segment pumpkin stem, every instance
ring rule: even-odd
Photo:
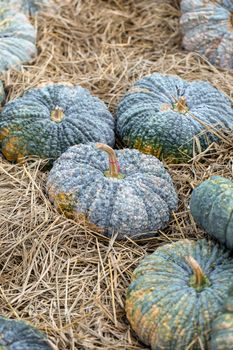
[[[117,178],[121,177],[120,174],[120,170],[119,163],[118,163],[115,151],[109,146],[101,143],[97,143],[96,146],[97,148],[102,150],[108,153],[109,159],[109,171],[107,172],[109,177]]]
[[[52,110],[51,115],[51,120],[57,123],[61,122],[64,116],[64,112],[63,111],[60,107],[56,106],[54,110]]]
[[[187,105],[186,100],[184,96],[183,96],[181,97],[180,97],[178,101],[174,104],[173,108],[174,110],[179,112],[180,113],[186,113],[189,109]]]
[[[194,287],[197,291],[201,291],[204,287],[210,286],[210,283],[207,277],[206,277],[197,261],[191,256],[188,256],[184,258],[186,259],[186,260],[192,269],[194,273],[190,280],[190,286]]]

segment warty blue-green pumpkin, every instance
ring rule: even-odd
[[[27,323],[18,320],[8,319],[4,317],[0,317],[0,349],[3,350],[52,350],[52,348],[49,344],[47,340],[45,335],[32,326]]]
[[[181,9],[182,15],[180,20],[181,28],[183,35],[183,47],[189,51],[196,51],[207,58],[211,63],[222,68],[230,69],[233,68],[233,0],[218,0],[214,1],[200,0],[181,0]]]
[[[39,11],[45,8],[45,6],[48,11],[49,7],[49,6],[53,6],[51,0],[0,0],[0,5],[3,5],[14,10],[16,10],[20,12],[23,12],[24,14],[33,16],[34,15]]]
[[[233,287],[231,287],[227,297],[224,304],[224,307],[220,315],[213,321],[212,326],[211,339],[211,343],[210,350],[233,350]]]
[[[208,233],[230,249],[233,250],[233,182],[226,178],[219,176],[213,176],[203,182],[192,191],[190,202],[190,211],[195,221]]]
[[[189,82],[184,80],[177,76],[163,75],[155,73],[139,80],[132,86],[119,103],[117,111],[117,131],[123,142],[126,146],[136,148],[146,153],[152,154],[158,157],[162,157],[174,162],[185,161],[193,156],[193,149],[199,152],[205,150],[211,142],[219,140],[216,134],[221,129],[233,130],[233,111],[230,100],[221,92],[206,81],[195,81]]]
[[[12,68],[18,69],[22,64],[28,62],[35,56],[37,52],[36,45],[36,31],[27,18],[24,14],[20,13],[4,8],[0,8],[0,73]]]
[[[179,241],[161,246],[152,254],[145,257],[139,264],[133,273],[132,280],[126,295],[126,311],[127,317],[133,329],[139,337],[141,341],[150,346],[154,350],[183,350],[187,349],[198,350],[208,349],[212,321],[219,315],[233,279],[233,259],[228,251],[213,243],[205,240],[194,241],[184,240]]]
[[[79,86],[73,86],[61,84],[50,84],[42,87],[29,90],[21,97],[6,104],[3,109],[0,118],[0,133],[1,149],[4,156],[10,161],[19,161],[28,156],[36,156],[42,158],[47,158],[52,161],[59,157],[68,147],[79,143],[96,142],[103,142],[113,146],[115,140],[114,129],[114,119],[104,103],[98,98],[91,95],[89,91]]]
[[[134,238],[154,236],[156,231],[165,227],[169,220],[173,210],[177,209],[177,196],[170,176],[157,158],[143,154],[136,150],[126,149],[114,151],[111,147],[101,144],[90,143],[71,147],[56,161],[48,177],[47,190],[51,201],[59,211],[79,222],[83,219],[94,229],[98,232],[109,237],[115,235],[118,240],[127,236]]]

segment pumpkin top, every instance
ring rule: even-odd
[[[228,251],[211,242],[204,240],[194,241],[181,240],[160,247],[153,253],[144,258],[133,272],[132,281],[128,289],[126,299],[126,308],[127,316],[133,328],[144,342],[151,345],[153,350],[166,349],[173,349],[182,350],[188,347],[193,342],[197,341],[195,349],[202,349],[198,345],[197,337],[199,337],[206,349],[212,321],[222,309],[223,302],[226,297],[233,278],[233,260]]]
[[[210,62],[223,68],[233,68],[233,57],[232,53],[233,45],[232,47],[233,39],[233,4],[232,0],[219,0],[215,1],[197,0],[192,1],[188,0],[181,0],[181,10],[182,14],[181,19],[181,28],[184,35],[183,42],[183,46],[190,51],[197,51],[208,58]]]
[[[0,8],[0,73],[12,67],[18,68],[21,63],[29,61],[37,52],[35,44],[36,40],[36,31],[27,18],[24,14],[15,12],[15,11],[4,8]]]
[[[172,211],[177,208],[177,196],[171,178],[160,161],[154,157],[143,154],[136,150],[126,149],[114,151],[103,145],[92,143],[72,146],[65,152],[60,157],[54,164],[48,178],[47,188],[50,198],[59,208],[62,204],[59,200],[62,196],[70,199],[63,209],[66,214],[67,210],[77,216],[82,213],[87,216],[88,221],[103,229],[105,235],[111,236],[116,233],[119,240],[126,235],[133,237],[146,236],[147,234],[154,235],[154,231],[162,228],[169,219]]]
[[[4,107],[1,114],[0,125],[0,139],[2,142],[2,152],[7,159],[12,161],[17,160],[19,156],[37,156],[53,160],[57,158],[70,146],[75,144],[95,141],[113,145],[115,141],[114,128],[114,119],[104,103],[99,98],[92,96],[90,92],[80,86],[71,86],[64,84],[49,84],[40,88],[29,89],[23,96],[8,103]],[[16,146],[12,145],[16,141]]]
[[[205,148],[212,142],[218,140],[216,133],[220,129],[233,129],[233,111],[230,100],[224,94],[209,83],[205,81],[186,81],[177,76],[164,75],[155,73],[139,80],[131,87],[119,103],[117,111],[117,131],[127,145],[137,148],[143,152],[165,157],[186,160],[187,156],[192,156],[194,145],[193,140],[194,136],[199,139],[201,147]]]
[[[45,335],[32,326],[28,324],[23,321],[13,320],[2,317],[0,317],[0,335],[1,333],[0,342],[0,349],[5,350],[53,350],[46,339]]]

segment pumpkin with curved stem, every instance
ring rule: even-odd
[[[193,190],[190,201],[190,211],[195,221],[208,233],[217,239],[221,243],[225,245],[232,250],[233,248],[233,182],[221,176],[213,176],[202,183]]]
[[[210,349],[213,350],[233,350],[233,287],[231,287],[231,288],[226,299],[222,313],[214,320],[212,325],[211,344]]]
[[[183,45],[186,50],[191,51],[197,51],[202,55],[206,56],[211,63],[222,68],[233,68],[233,4],[232,0],[219,0],[215,1],[197,0],[189,1],[191,0],[181,0],[181,10],[182,14],[180,22],[183,35]]]
[[[13,9],[24,13],[27,15],[35,15],[35,14],[46,6],[47,9],[49,5],[52,6],[51,1],[52,0],[0,0],[0,6],[2,2],[6,7],[6,5]]]
[[[10,102],[5,105],[2,111],[0,121],[0,137],[2,153],[10,161],[18,161],[28,156],[36,156],[42,158],[48,158],[52,161],[60,156],[69,146],[80,143],[93,142],[104,142],[112,146],[115,140],[114,131],[114,119],[103,102],[96,97],[92,96],[89,91],[79,86],[70,86],[63,84],[50,84],[40,88],[32,89],[27,92],[21,97]]]
[[[0,107],[5,98],[5,94],[3,85],[1,81],[0,82]]]
[[[0,8],[0,73],[13,67],[15,68],[19,68],[21,64],[29,61],[36,55],[37,51],[35,44],[36,42],[36,32],[33,26],[29,22],[27,18],[24,14],[13,11],[4,8]]]
[[[1,333],[0,342],[0,349],[5,350],[52,350],[52,348],[49,344],[44,334],[42,333],[32,326],[28,324],[23,321],[13,320],[2,317],[0,317],[0,335]]]
[[[155,73],[139,80],[134,85],[126,94],[119,103],[117,113],[117,131],[123,142],[129,147],[137,148],[143,152],[157,156],[166,158],[171,161],[185,161],[193,156],[194,147],[199,152],[206,149],[211,142],[218,141],[218,134],[223,129],[232,130],[233,126],[233,110],[229,99],[221,92],[207,82],[201,81],[188,82],[176,76],[163,75]]]
[[[132,327],[142,341],[154,350],[175,350],[193,349],[198,350],[207,349],[210,336],[211,324],[221,311],[225,299],[233,278],[233,259],[228,251],[211,242],[204,240],[195,241],[182,240],[160,247],[152,254],[145,257],[139,264],[133,273],[132,281],[128,289],[126,297],[126,311],[127,317]]]
[[[59,211],[80,222],[80,218],[85,218],[88,224],[97,231],[107,236],[117,235],[117,240],[128,236],[132,238],[155,236],[155,231],[164,227],[169,221],[172,211],[177,209],[177,196],[170,177],[159,160],[154,157],[143,154],[136,150],[127,149],[114,151],[106,145],[92,143],[87,145],[83,144],[69,148],[54,164],[48,178],[47,189],[50,199]]]

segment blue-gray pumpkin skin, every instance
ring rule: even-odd
[[[50,84],[44,87],[30,90],[21,97],[6,104],[3,109],[0,118],[0,136],[2,153],[10,161],[18,161],[23,158],[29,156],[36,156],[42,158],[47,158],[52,161],[56,159],[69,147],[78,143],[97,142],[105,143],[112,146],[115,140],[114,129],[114,119],[104,103],[99,99],[91,95],[89,91],[79,86],[69,86],[61,84]],[[54,121],[52,115],[56,109],[61,110],[63,115],[61,120]]]
[[[177,209],[177,195],[170,176],[165,169],[160,161],[153,156],[143,154],[136,150],[126,149],[115,151],[123,178],[118,179],[105,176],[109,166],[108,156],[106,152],[97,149],[95,143],[85,144],[71,147],[55,162],[48,178],[47,189],[51,202],[67,216],[80,221],[80,217],[85,217],[90,225],[103,234],[109,237],[116,234],[118,240],[127,236],[134,238],[154,236],[156,231],[166,226],[171,216],[172,211]]]
[[[180,240],[176,242],[159,247],[155,252],[143,259],[133,273],[132,280],[126,295],[126,313],[132,327],[142,341],[146,344],[151,346],[152,350],[183,350],[188,349],[197,350],[208,349],[212,321],[219,315],[233,279],[233,260],[229,251],[212,242],[204,240],[194,241]],[[187,256],[191,256],[197,261],[209,282],[203,289],[198,291],[193,285],[193,271],[186,259]]]
[[[195,221],[209,234],[216,238],[221,243],[225,245],[232,250],[233,248],[233,182],[221,176],[212,176],[194,189],[191,195],[190,204],[190,211]]]
[[[222,313],[214,320],[212,326],[211,339],[211,343],[210,350],[233,350],[233,288],[231,287],[227,296]]]
[[[5,98],[5,94],[3,85],[1,81],[0,79],[0,107],[3,102]]]
[[[233,128],[233,111],[230,100],[221,92],[205,81],[196,81],[188,82],[176,76],[163,75],[155,73],[136,82],[119,103],[117,113],[117,131],[122,140],[127,146],[136,148],[146,153],[152,154],[158,157],[166,158],[171,161],[185,161],[193,156],[194,137],[198,137],[202,151],[211,143],[218,140],[217,136],[205,129],[209,127],[216,130]],[[180,111],[176,108],[183,98],[185,102],[184,108]]]
[[[0,5],[2,3],[12,9],[15,10],[22,12],[26,15],[32,16],[34,15],[41,10],[46,7],[48,10],[48,5],[53,6],[49,0],[0,0]]]
[[[44,334],[43,334],[35,328],[28,324],[23,321],[8,319],[0,316],[0,335],[1,333],[0,342],[0,349],[3,350],[52,350],[51,346],[49,345],[47,340]]]
[[[17,69],[24,63],[28,62],[35,56],[37,52],[36,45],[36,31],[27,18],[23,13],[19,13],[12,10],[1,8],[0,15],[0,73],[1,73],[11,68],[15,68]]]
[[[189,51],[196,51],[205,56],[213,64],[222,68],[230,69],[233,68],[233,2],[232,0],[219,0],[215,1],[199,0],[181,0],[181,10],[182,14],[180,22],[183,35],[183,47]]]

